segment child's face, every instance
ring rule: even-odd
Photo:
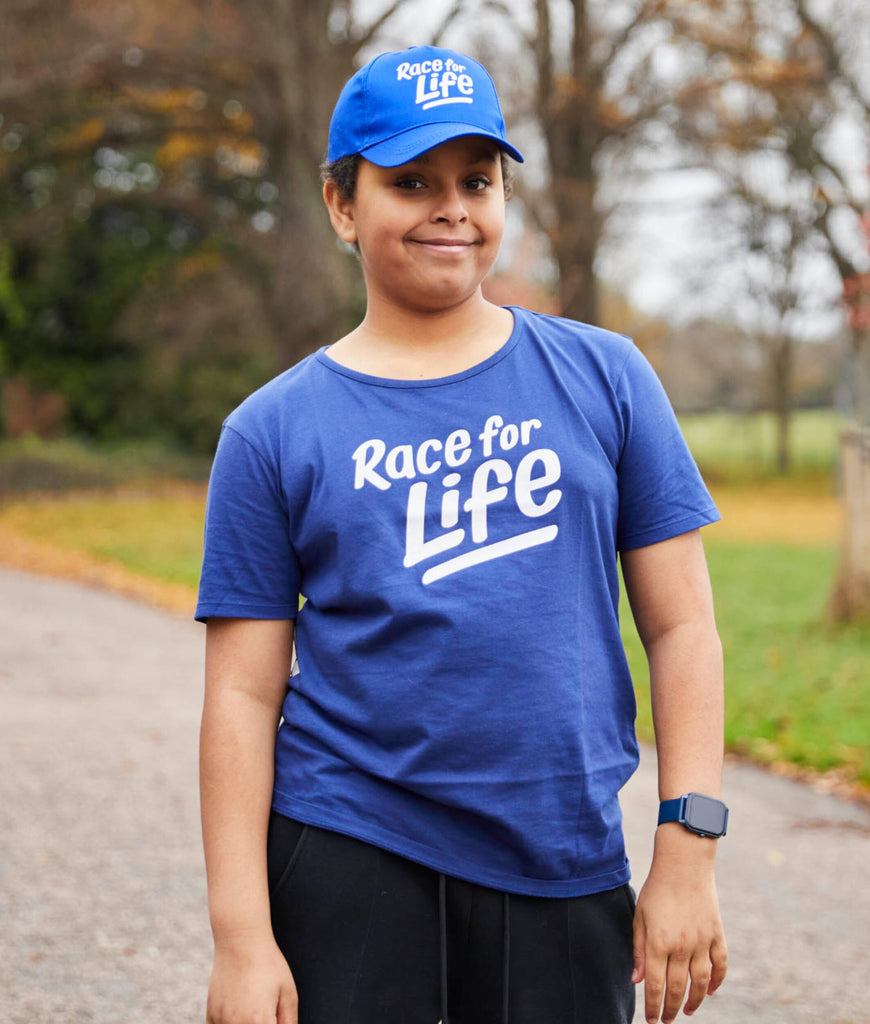
[[[473,295],[495,261],[504,230],[505,198],[499,150],[483,137],[467,136],[448,141],[401,167],[384,168],[361,159],[353,200],[342,200],[327,189],[327,199],[334,226],[345,241],[358,243],[370,304],[379,298],[409,311],[430,312],[454,307]]]

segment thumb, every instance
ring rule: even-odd
[[[633,932],[633,954],[634,968],[631,979],[633,983],[637,984],[643,981],[645,970],[646,929],[643,920],[642,914],[636,911],[634,919]]]

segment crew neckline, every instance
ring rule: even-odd
[[[521,308],[514,306],[502,306],[513,314],[513,326],[508,338],[498,350],[481,362],[457,373],[441,377],[418,379],[384,378],[354,370],[339,363],[327,355],[328,346],[323,346],[314,353],[317,360],[329,370],[356,381],[374,386],[405,389],[437,387],[458,383],[488,370],[508,356],[520,339]]]

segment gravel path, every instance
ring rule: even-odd
[[[202,673],[203,627],[108,593],[0,569],[0,982],[1,1024],[86,1024],[201,1024],[210,957],[198,820],[196,749]],[[719,885],[732,958],[728,982],[695,1018],[711,1024],[870,1024],[866,977],[870,928],[870,812],[744,765],[727,767],[724,795],[732,807],[732,831],[719,847]],[[627,836],[637,885],[647,868],[655,811],[654,757],[646,751],[641,768],[624,793]]]

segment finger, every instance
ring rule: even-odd
[[[298,1024],[298,994],[295,985],[282,988],[279,1000],[277,1024]]]
[[[279,1001],[277,1009],[277,1024],[298,1024],[298,1003],[296,991],[289,988],[282,988],[279,997]]]
[[[645,1018],[648,1024],[655,1024],[659,1020],[662,1001],[664,995],[667,964],[667,960],[647,950],[645,954]]]
[[[684,954],[675,953],[669,958],[666,975],[666,988],[662,1013],[663,1024],[670,1024],[676,1019],[684,998],[688,981],[689,960]]]
[[[635,985],[644,979],[645,965],[645,956],[646,934],[642,916],[636,912],[634,917],[633,934],[633,957],[634,967],[631,980]]]
[[[688,998],[684,1007],[684,1013],[689,1016],[696,1011],[708,993],[711,980],[711,964],[709,955],[705,952],[695,956],[690,963],[690,972],[691,980]]]
[[[712,964],[711,978],[709,983],[708,994],[714,993],[720,986],[724,980],[727,973],[728,961],[728,953],[726,944],[723,938],[719,938],[712,944],[710,952],[710,957]]]

